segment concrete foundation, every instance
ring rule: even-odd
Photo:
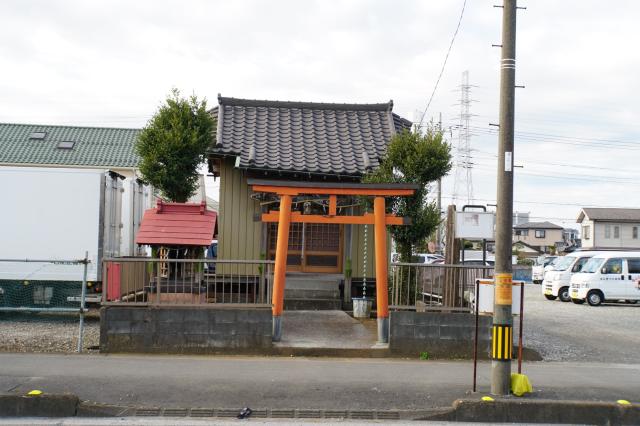
[[[270,308],[247,308],[203,306],[190,307],[162,306],[155,307],[135,306],[108,306],[101,309],[101,319],[100,348],[101,352],[187,353],[264,353],[272,348],[272,314]]]
[[[416,357],[423,352],[427,352],[431,356],[438,358],[472,358],[475,326],[475,316],[471,314],[461,313],[427,312],[408,312],[390,312],[390,328],[389,347],[392,354]],[[478,343],[478,357],[482,359],[488,359],[491,340],[491,317],[480,316],[479,320]]]

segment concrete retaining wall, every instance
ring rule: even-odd
[[[272,348],[272,316],[270,308],[190,307],[161,306],[153,307],[108,306],[101,308],[101,321],[100,348],[101,352],[189,353],[222,353],[231,351],[235,353],[262,353]]]
[[[475,315],[464,313],[421,312],[390,312],[390,336],[389,347],[392,354],[416,357],[423,352],[427,352],[430,357],[443,358],[471,358],[473,354],[473,345],[475,326]],[[491,317],[480,316],[479,321],[478,344],[478,357],[487,358],[489,354],[490,344]]]

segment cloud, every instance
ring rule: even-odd
[[[460,13],[462,1],[379,0],[311,1],[278,0],[196,1],[30,1],[4,0],[0,17],[0,63],[0,121],[80,124],[130,127],[143,125],[172,87],[204,96],[214,103],[217,93],[238,97],[339,102],[383,102],[393,98],[396,111],[404,115],[424,108],[432,91]],[[624,205],[635,202],[628,196],[630,185],[626,180],[638,162],[638,149],[614,141],[640,142],[637,120],[639,54],[635,54],[640,3],[633,1],[538,0],[526,2],[527,10],[518,12],[517,81],[527,87],[516,94],[516,163],[522,164],[516,183],[516,200],[581,204]],[[489,123],[497,123],[500,49],[490,46],[501,42],[501,10],[493,7],[494,1],[467,1],[463,22],[426,120],[442,116],[446,127],[457,124],[459,89],[462,71],[469,70],[472,85],[474,138],[474,194],[478,199],[495,200],[497,136],[489,132]],[[530,206],[533,216],[566,217],[579,208],[558,204],[521,204],[517,208]],[[445,193],[452,194],[453,180],[445,178]],[[555,166],[544,162],[595,167]],[[571,174],[582,174],[583,180],[572,179]]]

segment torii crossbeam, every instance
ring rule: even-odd
[[[344,224],[373,224],[375,239],[377,320],[378,324],[378,342],[388,343],[389,330],[388,291],[388,278],[386,225],[404,225],[409,223],[406,219],[385,212],[385,196],[412,196],[419,186],[412,184],[375,184],[328,182],[302,182],[249,179],[248,184],[254,192],[271,193],[278,195],[280,199],[280,210],[262,214],[262,222],[278,222],[272,301],[273,305],[273,341],[280,341],[282,333],[281,317],[284,305],[284,293],[286,277],[286,264],[290,223],[321,223]],[[337,199],[338,195],[349,196],[367,196],[374,197],[374,213],[355,216],[337,215]],[[311,195],[325,195],[329,197],[328,215],[303,214],[291,211],[292,197],[304,194]]]

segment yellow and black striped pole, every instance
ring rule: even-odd
[[[493,360],[504,361],[512,359],[513,349],[513,329],[512,325],[493,325],[492,332],[492,354],[491,356]]]

